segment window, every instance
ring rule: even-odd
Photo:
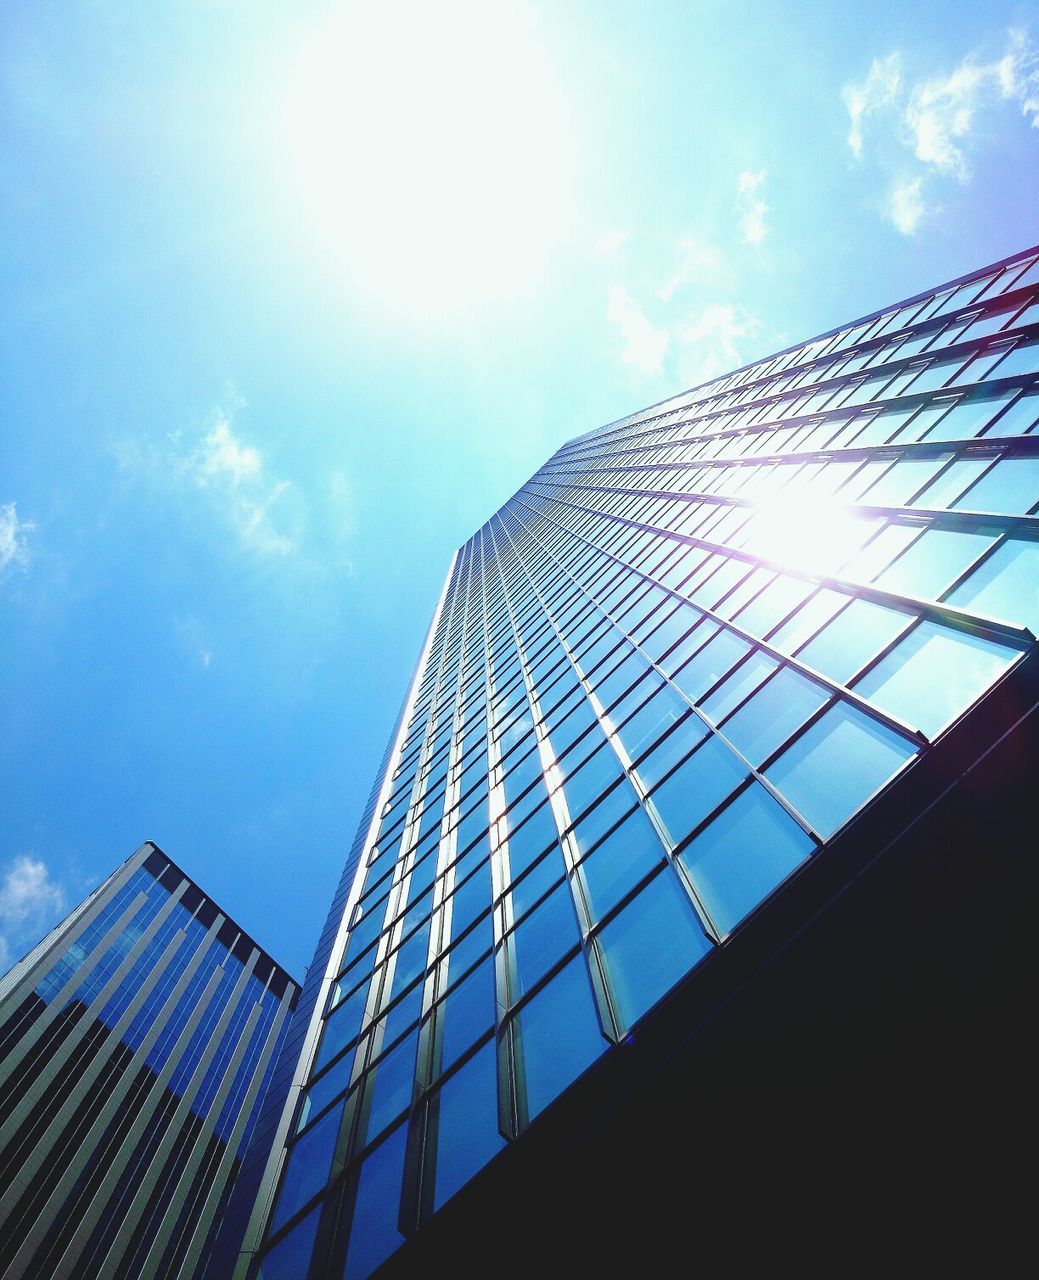
[[[825,839],[837,830],[916,753],[908,740],[844,702],[832,707],[767,769],[767,776]]]
[[[658,876],[601,931],[599,939],[615,1009],[622,1031],[627,1030],[710,950],[711,945],[700,926],[690,903],[671,869],[666,866]]]
[[[438,1114],[435,1149],[434,1208],[438,1208],[458,1190],[505,1145],[498,1128],[496,1045],[492,1038],[445,1083],[436,1099]]]
[[[662,818],[673,842],[677,844],[736,788],[746,775],[746,768],[721,740],[712,738],[701,746],[664,782],[651,795],[652,802]]]
[[[1018,656],[1017,651],[989,641],[928,622],[921,622],[874,667],[856,683],[856,691],[930,737],[947,726],[956,716],[980,696]]]
[[[696,837],[680,856],[713,920],[722,933],[730,931],[810,854],[814,843],[762,786],[755,781]]]
[[[579,955],[558,973],[516,1016],[515,1024],[525,1090],[527,1117],[532,1120],[564,1089],[592,1063],[608,1045],[600,1030],[593,996],[583,957]]]

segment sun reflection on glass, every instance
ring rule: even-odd
[[[820,502],[809,500],[804,493],[781,493],[770,494],[753,505],[743,549],[766,560],[797,570],[819,574],[835,574],[860,548],[876,527],[876,521],[855,515],[847,505],[832,499]]]

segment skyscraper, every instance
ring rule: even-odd
[[[152,843],[145,843],[0,982],[0,1269],[7,1280],[112,1277],[190,1280],[221,1217],[299,990],[294,982]]]
[[[287,1107],[261,1124],[255,1159],[274,1143],[238,1275],[360,1280],[384,1263],[393,1273],[502,1271],[519,1256],[557,1275],[561,1249],[599,1265],[619,1251],[753,1230],[769,1198],[795,1213],[799,1158],[816,1157],[810,1198],[844,1191],[860,1201],[883,1142],[890,1142],[889,1187],[913,1161],[934,1186],[946,1154],[964,1171],[983,1140],[970,1080],[1004,1120],[991,1054],[1009,1094],[1017,1078],[1004,1002],[1020,1002],[1026,847],[1034,838],[1031,780],[1039,683],[1039,250],[1033,249],[836,329],[567,443],[456,554],[301,998],[282,1071],[294,1073]]]

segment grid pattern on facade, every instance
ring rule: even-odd
[[[380,811],[354,884],[345,950],[330,959],[333,987],[288,1148],[261,1266],[263,1280],[327,1274],[362,1280],[729,936],[1034,647],[1039,611],[1039,259],[1033,250],[568,443],[458,553]]]
[[[146,844],[5,980],[0,999],[0,1267],[11,1280],[64,1276],[190,1280],[238,1169],[296,992],[295,985],[154,846]]]

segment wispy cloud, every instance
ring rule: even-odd
[[[970,51],[948,72],[912,79],[906,76],[904,56],[897,50],[873,62],[863,82],[847,84],[841,92],[851,121],[847,142],[856,159],[865,155],[865,125],[868,117],[878,117],[871,126],[873,147],[882,166],[904,174],[892,187],[883,212],[900,232],[911,236],[928,210],[924,180],[950,178],[966,184],[971,178],[971,152],[976,148],[979,116],[1013,106],[1035,127],[1039,127],[1039,47],[1024,30],[1010,29],[1001,55],[986,57],[978,51]],[[904,176],[905,166],[915,161],[919,171]]]
[[[624,343],[621,358],[624,363],[632,364],[648,373],[657,373],[661,371],[670,340],[666,327],[653,325],[638,304],[623,287],[615,286],[610,290],[607,314],[609,320],[619,331]]]
[[[902,85],[901,56],[897,51],[882,59],[874,59],[865,78],[860,84],[848,83],[842,90],[842,96],[850,116],[850,128],[847,141],[854,154],[860,157],[863,147],[865,122],[868,116],[890,105],[896,100]]]
[[[0,971],[4,971],[25,951],[35,944],[59,919],[65,908],[65,896],[62,886],[53,879],[47,866],[41,859],[21,854],[7,865],[0,880]]]
[[[16,502],[0,505],[0,575],[14,565],[26,565],[28,558],[27,535],[35,530],[34,522],[20,520],[17,514]]]
[[[679,371],[685,384],[696,385],[740,366],[744,361],[741,340],[752,336],[758,329],[758,320],[743,308],[731,303],[710,303],[678,326],[676,338],[680,348]]]
[[[896,184],[891,191],[888,211],[891,221],[902,234],[908,236],[913,235],[925,213],[925,205],[922,194],[922,179],[918,177],[908,181]]]
[[[259,558],[286,559],[299,549],[301,497],[290,481],[273,476],[264,452],[236,428],[235,414],[243,402],[235,402],[232,408],[218,407],[210,413],[208,424],[200,430],[170,430],[161,442],[127,436],[113,443],[113,451],[121,470],[134,479],[144,479],[177,501],[193,521],[215,519],[232,530],[235,545]]]
[[[768,208],[762,197],[761,191],[767,175],[765,170],[755,172],[744,170],[739,175],[737,185],[737,196],[735,206],[739,228],[744,242],[754,245],[761,244],[767,233],[765,218]]]
[[[668,282],[658,290],[658,297],[666,303],[681,289],[687,286],[700,286],[717,275],[722,265],[722,257],[718,249],[712,244],[698,236],[686,235],[679,242],[676,268]]]
[[[212,426],[186,460],[186,469],[199,488],[211,490],[235,530],[242,545],[251,551],[264,555],[284,557],[296,549],[296,541],[275,525],[275,509],[290,487],[289,481],[269,479],[260,450],[235,434],[229,416],[219,410]]]

